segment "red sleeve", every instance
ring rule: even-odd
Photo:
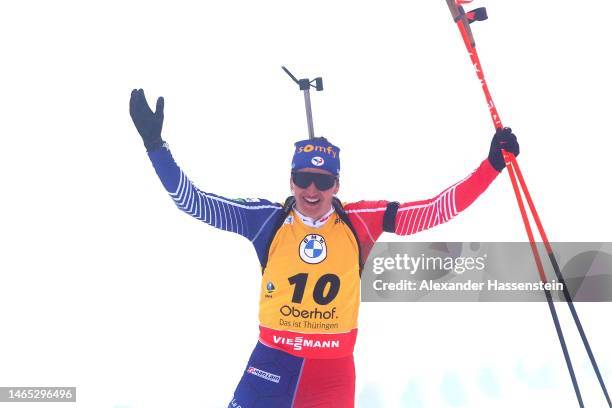
[[[395,218],[395,233],[399,235],[409,235],[430,228],[448,221],[472,204],[487,188],[499,173],[492,166],[486,158],[476,170],[462,180],[452,185],[431,199],[399,204]],[[365,262],[372,247],[383,231],[383,218],[389,202],[384,200],[378,201],[362,201],[345,204],[344,208],[355,231],[360,245],[362,262]]]
[[[359,242],[361,254],[361,260],[364,264],[374,244],[383,231],[383,217],[387,208],[388,201],[381,200],[379,201],[361,201],[345,204],[344,208],[353,227],[357,235]]]
[[[470,205],[483,193],[499,173],[492,166],[486,158],[475,171],[465,178],[449,187],[431,199],[400,204],[395,221],[395,233],[399,235],[410,235],[443,223],[451,219]]]

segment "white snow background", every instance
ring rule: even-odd
[[[156,176],[127,111],[131,88],[144,88],[151,105],[162,94],[166,103],[163,134],[180,166],[201,189],[230,197],[262,197],[281,201],[287,194],[292,143],[307,136],[302,94],[279,67],[286,64],[298,77],[323,75],[325,91],[312,94],[315,131],[342,147],[341,199],[348,201],[362,199],[414,200],[428,198],[467,175],[486,157],[493,132],[485,102],[456,27],[444,1],[249,1],[201,2],[121,1],[91,2],[62,0],[5,2],[0,15],[0,174],[3,189],[0,216],[0,386],[78,386],[78,407],[145,408],[158,407],[226,407],[257,339],[257,308],[260,273],[255,253],[247,239],[212,229],[177,210]],[[474,3],[487,6],[490,19],[472,26],[483,67],[504,124],[513,127],[521,145],[520,163],[551,241],[607,241],[611,240],[610,184],[611,2],[603,0],[575,2],[513,0]],[[356,351],[358,407],[573,407],[577,405],[547,304],[377,304],[363,303]],[[443,241],[526,241],[508,176],[504,172],[478,201],[450,223],[402,240]],[[608,385],[612,387],[612,335],[609,331],[611,304],[576,304]],[[605,403],[565,304],[557,304],[587,407],[603,407]]]

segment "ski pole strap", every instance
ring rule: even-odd
[[[481,7],[470,11],[465,14],[468,22],[470,24],[476,21],[483,21],[488,19],[488,16],[485,7]]]

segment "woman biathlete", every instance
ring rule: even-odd
[[[342,204],[335,197],[339,189],[340,160],[339,149],[324,138],[317,138],[296,142],[291,168],[291,195],[283,205],[263,199],[230,199],[199,190],[178,167],[161,136],[163,120],[163,98],[158,99],[155,113],[148,107],[143,90],[132,90],[130,102],[130,114],[147,150],[150,159],[164,187],[179,208],[195,218],[217,228],[242,235],[253,243],[262,268],[261,292],[259,308],[260,336],[228,408],[288,408],[325,407],[354,408],[355,372],[353,358],[360,294],[360,272],[369,252],[383,231],[404,235],[413,234],[448,221],[469,206],[490,184],[505,167],[501,149],[519,155],[519,144],[509,128],[498,131],[493,138],[488,156],[471,174],[430,199],[415,202],[363,201]]]

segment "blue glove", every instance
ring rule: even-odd
[[[163,113],[164,103],[163,97],[159,97],[157,101],[155,113],[152,112],[146,100],[143,89],[134,89],[131,94],[130,103],[130,115],[138,131],[142,138],[148,153],[149,152],[159,149],[164,143],[161,137],[161,133],[164,115]]]
[[[502,152],[502,149],[512,154],[516,157],[520,152],[520,148],[516,137],[512,132],[511,128],[506,127],[498,129],[493,137],[490,148],[488,159],[492,166],[500,173],[505,167],[505,163]]]

